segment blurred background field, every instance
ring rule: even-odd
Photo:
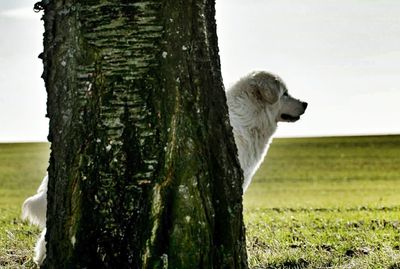
[[[293,208],[304,207],[318,208],[323,207],[346,207],[371,206],[375,207],[400,205],[400,136],[367,136],[363,137],[342,137],[274,139],[266,158],[253,179],[252,184],[245,196],[245,203],[247,208],[265,207],[269,208],[278,207],[289,207]]]
[[[266,159],[254,179],[244,198],[245,207],[244,212],[246,225],[250,268],[386,268],[393,269],[400,268],[400,136],[366,136],[362,137],[287,138],[274,139]],[[35,268],[32,259],[32,249],[39,230],[22,222],[19,217],[21,205],[24,199],[35,192],[46,171],[50,146],[45,143],[29,144],[0,144],[0,268]]]

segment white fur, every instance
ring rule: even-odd
[[[48,229],[44,228],[42,231],[40,236],[35,246],[35,252],[34,261],[39,265],[41,265],[43,262],[46,256],[46,243],[45,239],[46,231]]]
[[[45,229],[46,221],[47,195],[48,175],[46,175],[42,181],[38,189],[36,194],[30,197],[24,201],[22,208],[22,219],[28,219],[31,223]]]
[[[243,191],[246,191],[251,181],[251,179],[266,155],[272,136],[276,130],[278,121],[294,121],[299,118],[288,118],[281,115],[289,115],[293,117],[297,117],[304,113],[307,104],[293,98],[288,95],[284,95],[287,91],[286,86],[280,78],[267,72],[253,72],[240,80],[227,91],[227,100],[229,112],[230,122],[233,128],[233,132],[235,141],[238,151],[239,162],[244,173],[244,178]],[[44,261],[46,254],[46,243],[45,239],[46,229],[47,191],[48,177],[46,176],[43,180],[36,194],[25,201],[23,205],[22,216],[23,219],[28,219],[31,223],[44,228],[35,247],[35,255],[34,260],[39,266]]]
[[[261,71],[251,73],[240,80],[229,89],[227,91],[227,100],[230,120],[233,130],[234,137],[238,152],[239,161],[244,174],[243,192],[246,191],[254,174],[262,162],[267,152],[272,136],[276,130],[278,121],[296,121],[305,111],[307,104],[293,98],[287,94],[286,86],[280,78],[272,74]]]
[[[31,223],[40,227],[45,229],[43,229],[35,247],[35,253],[34,260],[39,266],[44,261],[45,257],[46,250],[45,246],[46,244],[45,240],[46,228],[47,196],[47,192],[48,176],[46,175],[42,181],[38,189],[36,194],[26,199],[23,204],[22,209],[22,219],[28,219]]]

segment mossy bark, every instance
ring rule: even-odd
[[[247,261],[242,213],[242,175],[236,156],[236,151],[227,114],[226,102],[220,71],[213,0],[150,1],[104,0],[77,1],[69,0],[43,1],[45,29],[44,40],[44,78],[48,95],[48,116],[50,120],[50,133],[51,151],[49,177],[47,235],[47,257],[42,268],[247,268]]]

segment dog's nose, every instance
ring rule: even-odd
[[[308,103],[307,102],[302,102],[302,105],[305,111],[306,107],[307,109]]]

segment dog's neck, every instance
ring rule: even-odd
[[[227,91],[227,97],[230,120],[233,129],[234,137],[238,151],[239,160],[244,174],[244,179],[243,190],[245,191],[250,183],[251,179],[266,155],[271,138],[277,128],[276,117],[275,115],[271,115],[263,105],[257,106],[254,105],[254,101],[247,93],[242,91],[241,94],[236,94],[239,92],[233,92]]]

